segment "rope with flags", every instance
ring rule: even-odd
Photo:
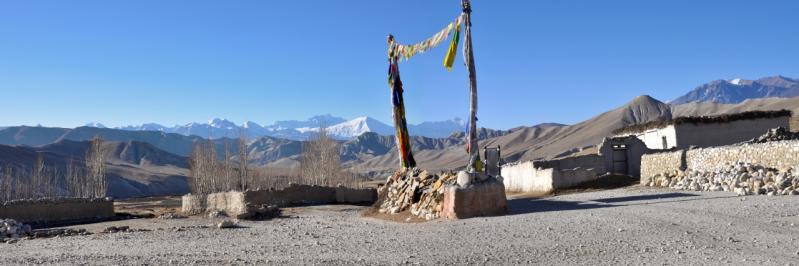
[[[404,45],[397,42],[392,35],[388,35],[388,59],[389,63],[388,76],[388,83],[391,90],[393,113],[399,155],[403,169],[417,167],[411,149],[405,114],[402,83],[400,79],[398,63],[402,61],[406,61],[415,55],[423,53],[437,46],[449,37],[450,33],[455,30],[442,65],[450,72],[456,57],[458,44],[460,40],[461,25],[465,23],[465,43],[463,49],[463,54],[470,80],[470,118],[467,125],[466,133],[466,150],[470,158],[467,168],[471,171],[481,171],[482,163],[477,152],[476,120],[476,81],[471,46],[470,16],[471,8],[468,0],[462,0],[463,12],[452,22],[431,37],[421,42],[409,45]]]

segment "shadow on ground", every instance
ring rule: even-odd
[[[508,201],[508,211],[510,215],[524,214],[531,213],[543,212],[560,211],[579,210],[601,208],[614,207],[614,205],[601,204],[582,201],[564,201],[548,199],[513,199]]]
[[[551,198],[533,199],[514,199],[508,200],[508,211],[510,215],[545,212],[560,211],[580,210],[615,207],[656,203],[664,203],[662,202],[636,203],[632,204],[612,204],[615,203],[624,203],[636,201],[671,199],[689,197],[696,197],[696,194],[680,193],[665,193],[661,194],[657,194],[604,198],[586,201],[572,201],[556,200]],[[684,199],[679,201],[690,200],[691,199]]]
[[[661,199],[665,199],[687,197],[694,197],[699,195],[694,194],[682,193],[667,193],[663,194],[657,194],[643,195],[620,197],[606,198],[596,199],[591,201],[606,203],[614,203],[634,201],[654,200]]]

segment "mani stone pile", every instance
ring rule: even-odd
[[[648,186],[659,187],[667,187],[679,190],[708,191],[730,191],[735,192],[739,195],[799,195],[799,166],[782,171],[742,162],[738,162],[726,166],[716,171],[709,172],[692,170],[667,172],[659,174],[649,180]]]
[[[443,173],[440,175],[431,174],[426,171],[415,170],[402,170],[397,172],[388,178],[382,192],[380,192],[385,194],[383,201],[378,203],[380,213],[384,213],[395,214],[410,209],[411,214],[427,220],[438,219],[442,210],[445,187],[456,183],[456,175],[453,173]]]

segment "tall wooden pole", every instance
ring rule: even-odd
[[[468,142],[469,164],[466,169],[471,171],[469,172],[479,171],[476,166],[480,163],[477,135],[477,128],[476,124],[477,120],[476,115],[478,107],[477,102],[477,93],[476,72],[473,54],[471,28],[471,9],[470,0],[462,0],[462,5],[464,16],[464,35],[465,39],[464,46],[464,58],[468,73],[470,90],[470,106],[469,129]]]

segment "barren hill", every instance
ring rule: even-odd
[[[166,195],[181,195],[189,192],[186,175],[188,175],[186,158],[165,152],[147,143],[132,141],[126,142],[105,142],[105,148],[109,151],[106,158],[108,163],[107,173],[109,185],[108,196],[121,198]],[[78,142],[65,140],[39,147],[15,146],[0,145],[0,161],[3,167],[11,166],[17,169],[32,169],[38,155],[41,154],[46,167],[53,167],[63,170],[70,161],[77,165],[83,165],[85,153],[89,145],[86,141]]]

